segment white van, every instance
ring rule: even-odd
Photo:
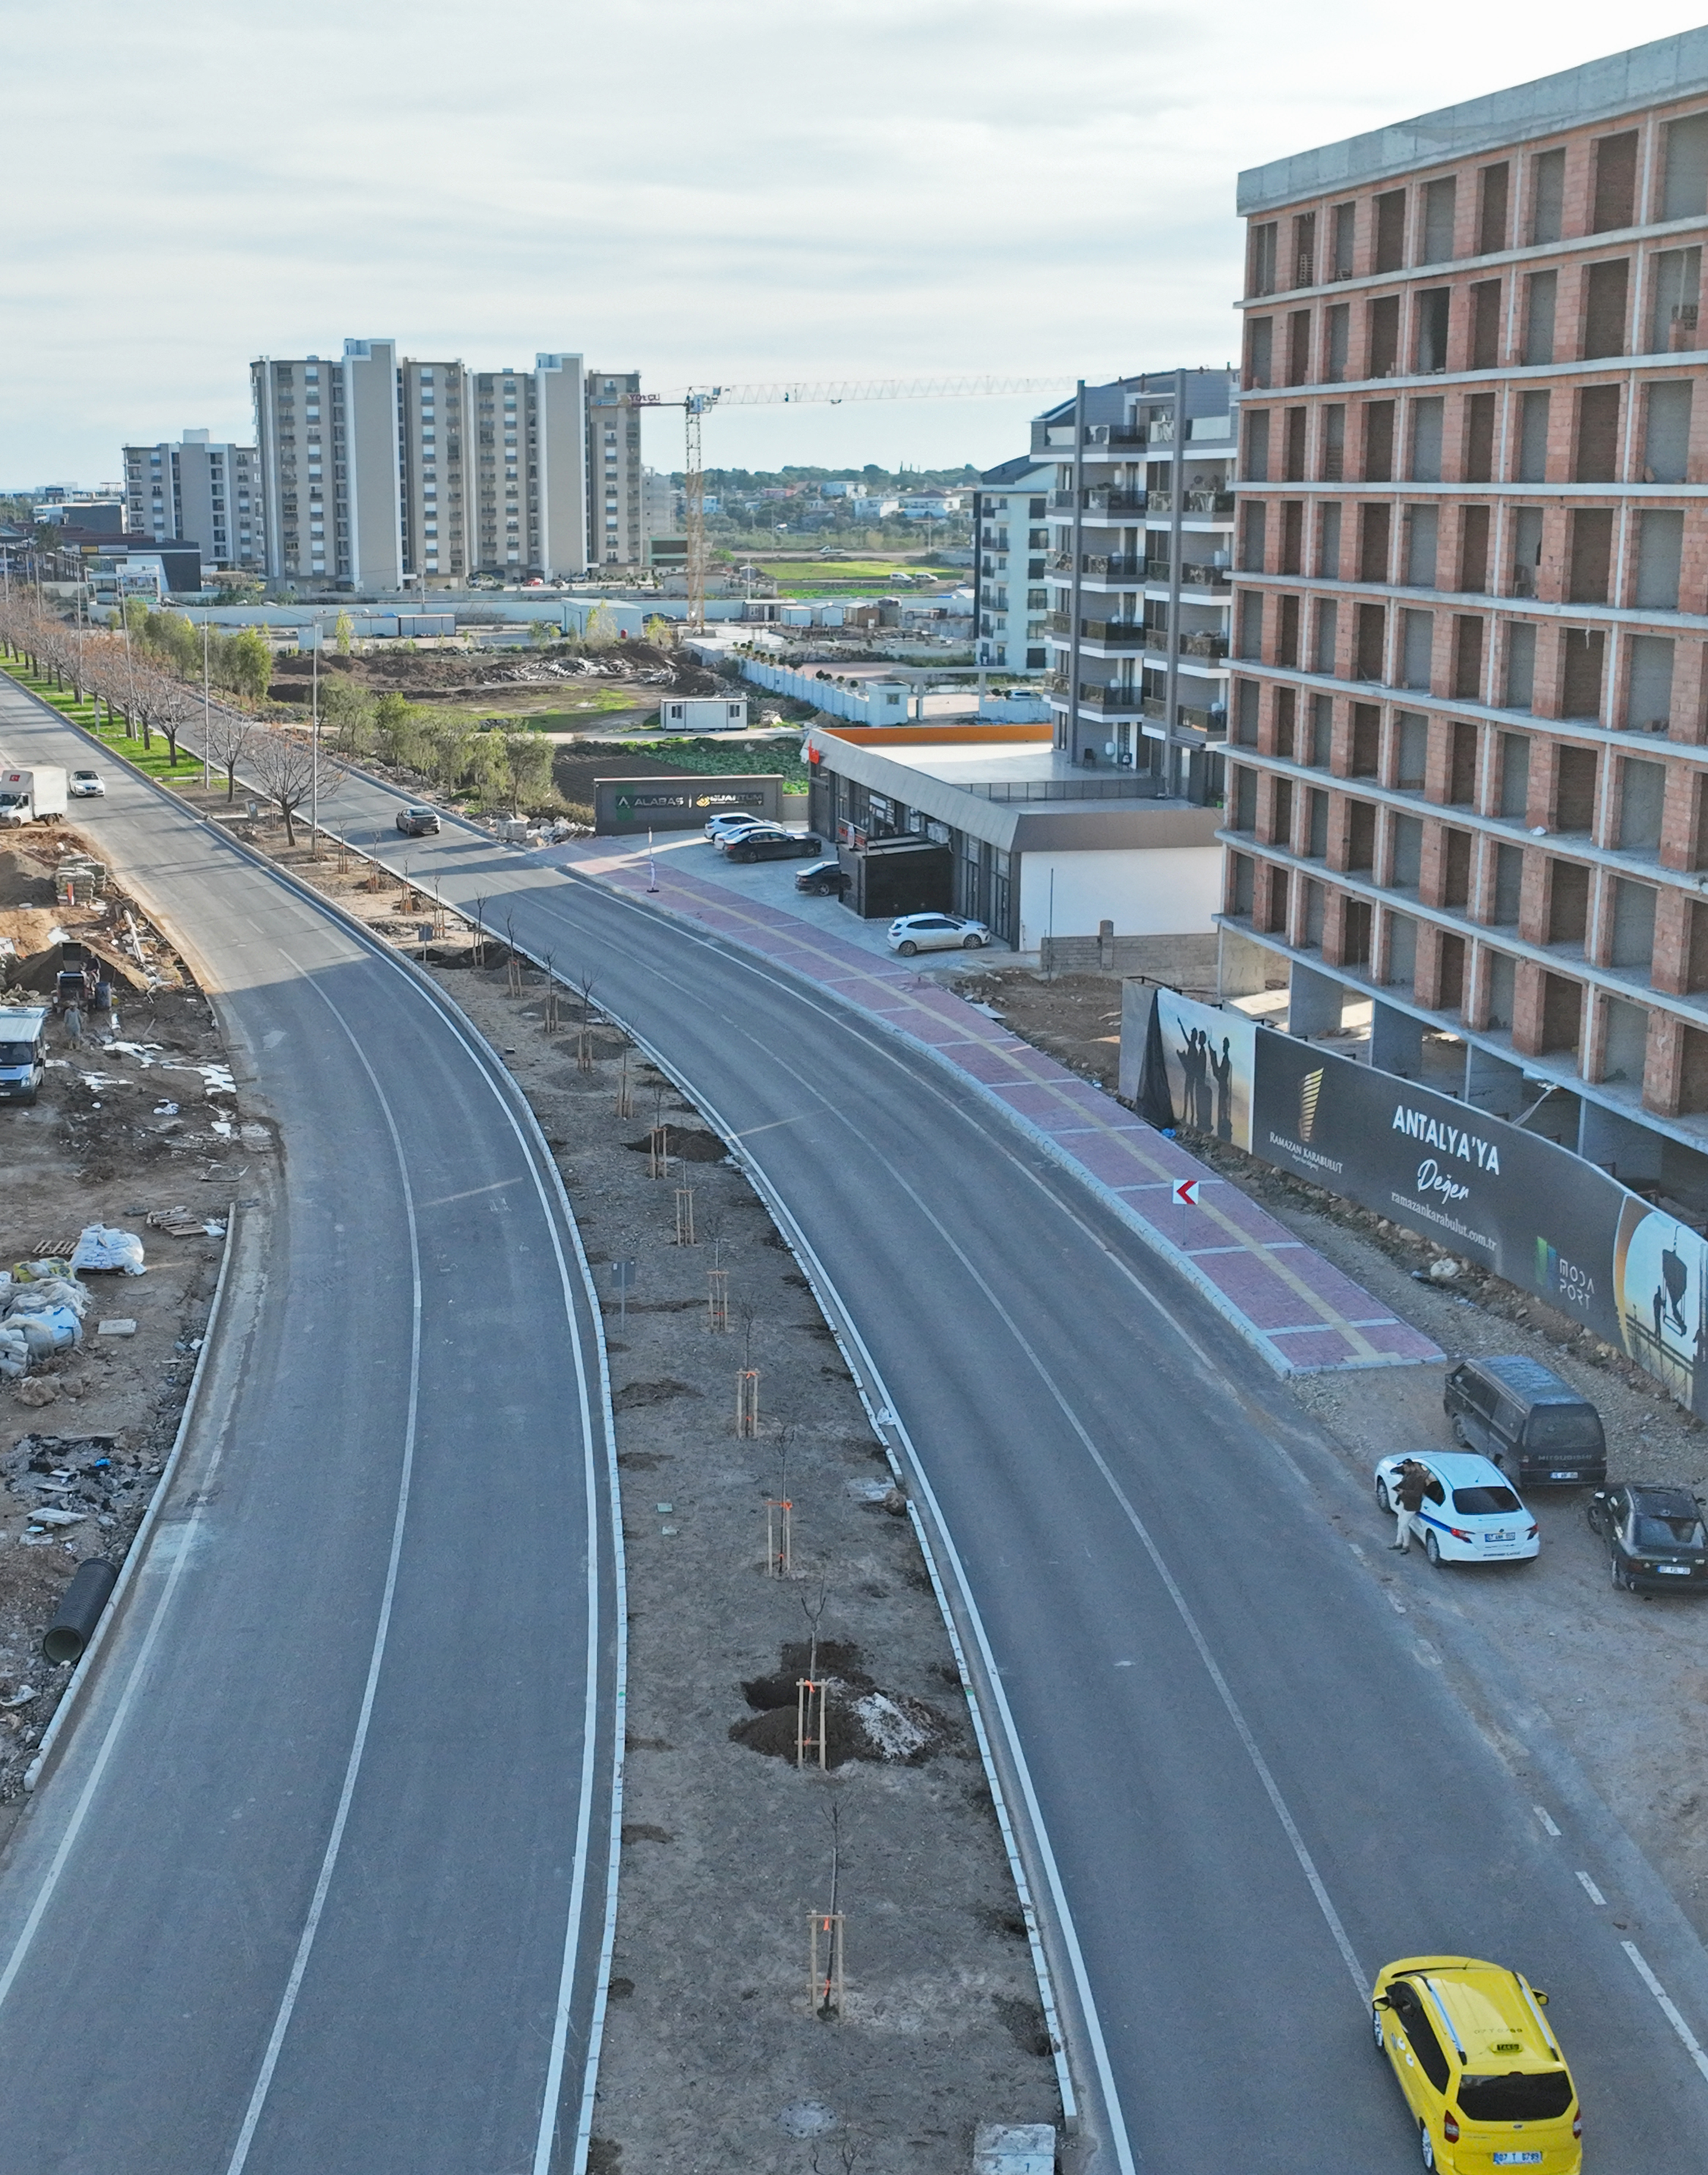
[[[0,1099],[34,1104],[45,1078],[46,1059],[45,1031],[50,1014],[46,1008],[0,1009]]]

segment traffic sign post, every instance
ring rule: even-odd
[[[1174,1201],[1175,1205],[1190,1206],[1200,1206],[1199,1191],[1201,1181],[1195,1179],[1176,1181],[1174,1190]]]

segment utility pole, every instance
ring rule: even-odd
[[[209,648],[209,626],[204,607],[203,632],[203,791],[209,789],[210,781],[209,744],[210,737]]]

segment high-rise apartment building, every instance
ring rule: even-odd
[[[982,473],[973,502],[975,660],[979,664],[1017,673],[1038,673],[1049,669],[1049,593],[1045,582],[1051,535],[1047,523],[1049,495],[1057,481],[1055,465],[1023,455]]]
[[[588,564],[611,567],[637,565],[643,561],[644,540],[640,410],[630,403],[640,390],[639,373],[589,371],[587,379]]]
[[[1159,790],[1206,805],[1218,796],[1226,731],[1236,382],[1228,371],[1200,369],[1144,375],[1087,388],[1033,421],[1033,453],[1056,467],[1049,512],[1055,746],[1088,767],[1102,762],[1157,775]]]
[[[1239,187],[1248,235],[1232,744],[1228,756],[1226,924],[1288,970],[1293,1032],[1326,1033],[1368,1001],[1371,1060],[1546,1132],[1629,1182],[1708,1207],[1708,399],[1698,290],[1708,218],[1708,31],[1699,30],[1244,173]]]
[[[636,373],[610,378],[612,417],[594,423],[579,355],[541,353],[531,371],[470,372],[461,361],[429,361],[399,356],[395,341],[347,340],[343,359],[258,360],[252,366],[260,463],[265,480],[264,569],[271,575],[367,591],[464,585],[473,575],[577,577],[599,557],[592,540],[596,517],[610,563],[639,558],[638,417],[620,399],[639,388]],[[595,517],[595,469],[615,478],[617,521],[613,529],[602,499]],[[613,438],[618,461],[595,460],[594,433]]]
[[[185,430],[180,442],[123,448],[127,530],[161,545],[181,541],[198,544],[207,567],[230,567],[254,572],[265,571],[265,546],[261,464],[257,447],[213,442],[207,430]]]

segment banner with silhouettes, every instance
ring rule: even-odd
[[[1255,1022],[1248,1015],[1129,983],[1122,1018],[1122,1091],[1148,1120],[1216,1137],[1423,1234],[1453,1254],[1546,1299],[1625,1352],[1688,1407],[1708,1418],[1708,1245],[1699,1234],[1558,1144],[1453,1098]]]

